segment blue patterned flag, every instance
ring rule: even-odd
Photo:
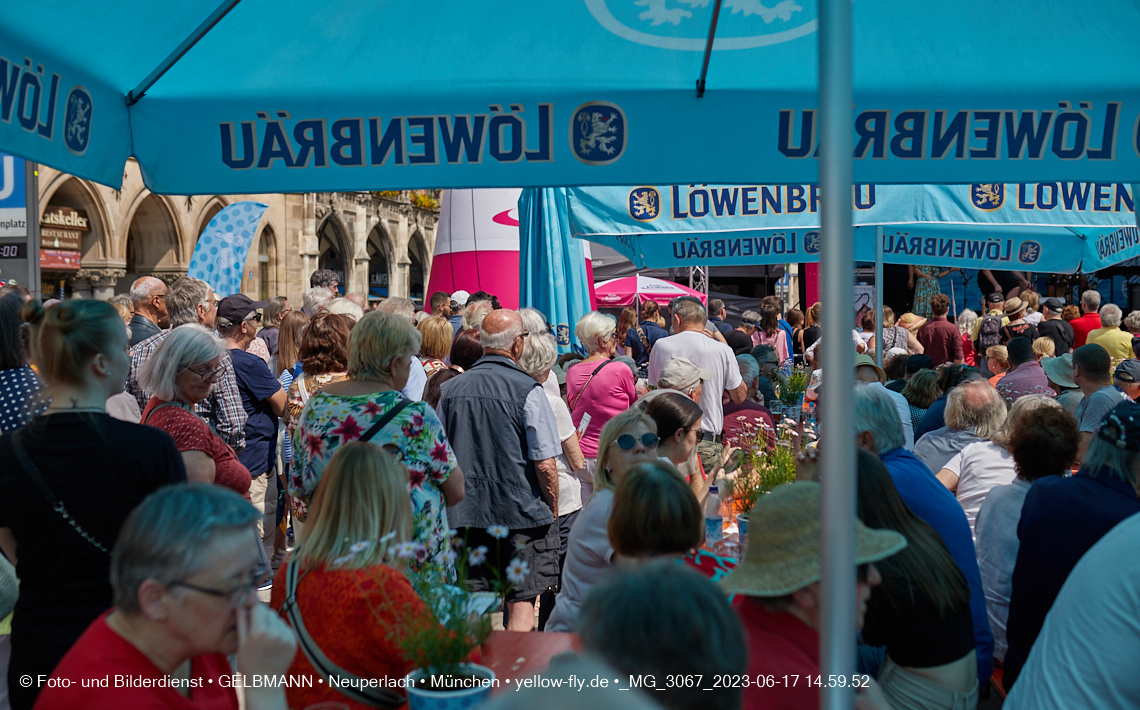
[[[206,281],[219,299],[239,292],[243,269],[259,222],[268,205],[250,201],[244,201],[227,206],[211,219],[198,239],[188,270],[188,275]]]

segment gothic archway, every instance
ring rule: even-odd
[[[421,233],[417,230],[412,236],[409,242],[408,248],[409,266],[408,281],[409,297],[419,306],[423,306],[424,290],[428,277],[427,266],[430,262],[425,242]]]
[[[125,247],[126,275],[117,285],[116,291],[121,293],[129,290],[131,284],[141,276],[150,275],[170,281],[185,272],[180,265],[178,252],[179,236],[176,219],[163,198],[150,194],[143,199],[135,210],[128,227]]]
[[[387,234],[378,223],[369,234],[367,245],[367,251],[369,262],[368,295],[370,299],[386,298],[390,295],[391,271],[391,243]]]
[[[340,292],[344,293],[349,283],[352,255],[347,234],[342,224],[334,215],[330,215],[321,225],[318,231],[318,269],[330,269],[338,274],[340,286]]]

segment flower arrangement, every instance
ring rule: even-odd
[[[755,423],[745,423],[742,433],[725,443],[745,451],[745,459],[736,470],[726,475],[724,485],[725,494],[733,500],[737,514],[748,514],[759,498],[778,486],[796,480],[796,456],[805,440],[814,441],[816,437],[813,424],[797,424],[786,418],[773,430],[761,419],[757,418]]]
[[[489,551],[486,546],[468,547],[455,530],[449,530],[451,545],[429,560],[425,546],[417,542],[405,542],[394,544],[385,556],[386,563],[405,572],[413,586],[426,603],[431,613],[422,615],[402,614],[394,620],[379,608],[372,608],[376,622],[390,627],[389,636],[415,668],[423,669],[428,676],[457,678],[472,675],[463,668],[473,650],[486,641],[491,631],[491,611],[497,608],[511,587],[524,581],[529,571],[529,564],[516,556],[507,565],[505,582],[496,573],[491,592],[470,592],[467,582],[470,569],[487,564]],[[370,547],[370,542],[359,542],[351,545],[349,554],[334,561],[334,565],[343,564]],[[507,527],[497,525],[487,528],[488,534],[497,539],[505,539],[509,534]],[[417,569],[408,570],[408,563],[414,560],[420,563]],[[515,553],[526,544],[516,541]],[[388,545],[390,536],[378,543]]]
[[[785,406],[799,404],[808,386],[808,373],[805,367],[801,365],[792,368],[788,373],[780,372],[777,376],[777,393],[780,400]]]
[[[421,192],[417,192],[412,195],[411,201],[413,205],[420,208],[433,210],[438,208],[438,203],[436,199],[429,195]]]

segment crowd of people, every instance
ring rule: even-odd
[[[939,270],[918,267],[915,310],[851,313],[855,370],[845,377],[820,369],[821,304],[792,310],[774,296],[730,322],[724,302],[687,298],[579,318],[576,352],[561,354],[547,317],[533,308],[506,309],[488,292],[434,293],[420,311],[410,299],[342,295],[336,272],[315,271],[298,310],[284,296],[258,302],[238,293],[219,299],[203,280],[141,278],[113,302],[77,299],[42,304],[17,287],[0,290],[0,662],[0,708],[143,707],[238,708],[231,674],[401,679],[414,669],[392,630],[435,622],[426,578],[500,593],[505,629],[577,633],[580,657],[551,667],[552,676],[583,668],[657,676],[659,692],[630,699],[628,707],[809,709],[819,706],[821,595],[819,450],[852,435],[857,449],[856,626],[859,708],[967,710],[995,691],[1012,708],[1137,707],[1140,685],[1131,661],[1140,653],[1140,514],[1140,317],[1085,291],[1077,314],[1059,297],[1042,298],[1019,282],[1017,295],[989,295],[982,311],[949,314],[949,298],[929,289]],[[741,559],[719,556],[706,539],[705,509],[715,486],[741,462],[737,447],[757,430],[759,448],[794,447],[798,479],[760,496],[750,513],[747,550]],[[855,430],[807,436],[800,416],[791,442],[776,434],[788,373],[802,368],[810,384],[804,399],[818,403],[837,387],[855,388]],[[244,708],[398,707],[403,692],[351,693],[326,682],[312,686],[242,688]],[[666,674],[753,678],[714,689],[662,686]],[[102,688],[80,679],[119,675],[150,681]],[[469,565],[456,572],[457,540]]]

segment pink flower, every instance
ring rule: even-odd
[[[310,457],[322,457],[325,443],[323,439],[319,436],[314,434],[307,434],[305,444],[306,448],[309,453]]]
[[[330,433],[341,438],[342,443],[358,440],[363,433],[363,429],[359,426],[353,417],[350,414],[337,428],[333,429]]]
[[[431,453],[431,457],[433,460],[443,463],[448,461],[448,452],[446,442],[439,442],[437,441]]]
[[[380,406],[376,403],[372,401],[368,401],[364,407],[364,413],[370,417],[375,417],[381,414],[382,410]]]

